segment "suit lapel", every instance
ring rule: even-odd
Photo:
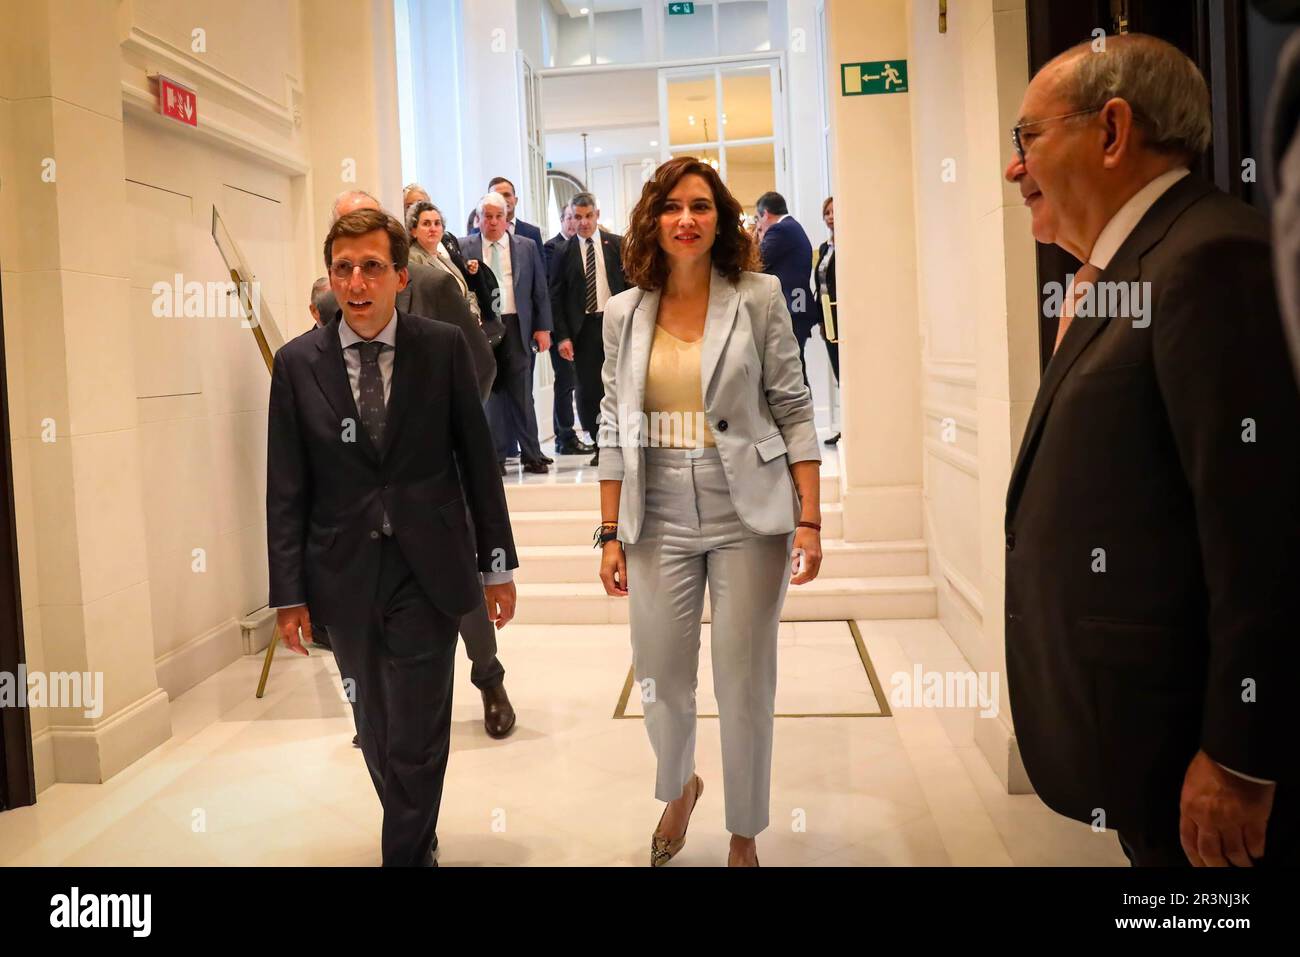
[[[1013,514],[1052,402],[1070,369],[1101,330],[1109,324],[1109,318],[1076,317],[1071,323],[1059,347],[1045,369],[1009,482],[1006,516],[1008,522]],[[1120,247],[1109,265],[1098,278],[1097,283],[1140,281],[1142,257],[1163,238],[1179,215],[1189,206],[1214,188],[1192,174],[1173,185],[1159,198]]]
[[[643,295],[632,317],[628,343],[623,346],[628,350],[627,354],[631,357],[632,393],[635,397],[635,410],[644,411],[644,395],[649,362],[661,291],[656,289],[647,292]]]
[[[738,310],[739,296],[737,285],[729,281],[715,269],[711,277],[709,298],[701,354],[702,396],[707,398],[709,385],[713,377],[723,349],[733,327]]]
[[[327,401],[339,420],[340,436],[343,432],[345,420],[350,420],[353,424],[358,442],[367,456],[378,462],[379,455],[362,423],[352,392],[344,360],[342,347],[339,337],[339,325],[343,320],[341,314],[322,331],[318,344],[318,353],[312,364],[312,371]]]

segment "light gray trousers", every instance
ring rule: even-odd
[[[626,546],[634,675],[642,694],[646,727],[658,762],[655,797],[666,802],[678,798],[694,773],[697,684],[703,595],[707,581],[710,596],[712,677],[719,710],[727,829],[737,836],[754,837],[769,824],[769,797],[779,618],[788,583],[793,534],[759,535],[746,528],[736,515],[717,449],[704,449],[694,456],[686,449],[646,448],[645,514],[639,541]]]

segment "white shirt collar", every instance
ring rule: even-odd
[[[1177,168],[1166,172],[1155,178],[1131,197],[1114,215],[1098,236],[1087,261],[1101,270],[1106,269],[1119,249],[1141,220],[1160,197],[1175,184],[1191,172],[1186,168]]]
[[[346,315],[341,319],[339,329],[339,337],[342,348],[346,349],[353,344],[367,341],[380,342],[395,349],[397,325],[396,318],[398,312],[394,309],[393,316],[380,332],[372,340],[365,340],[356,333],[347,322]]]

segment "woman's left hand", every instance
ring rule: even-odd
[[[802,573],[794,574],[794,558],[792,557],[790,584],[801,585],[811,581],[817,577],[822,559],[822,552],[819,530],[805,527],[797,527],[792,549],[802,549],[804,553],[804,560]]]

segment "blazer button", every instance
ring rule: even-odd
[[[372,530],[369,534],[372,540],[377,540],[380,536],[380,532],[376,530]]]
[[[1008,551],[1014,550],[1016,541],[1014,533],[1006,533],[1006,547]]]
[[[725,420],[719,420],[717,427],[718,431],[723,432],[727,431],[728,427],[728,422],[724,419]]]

